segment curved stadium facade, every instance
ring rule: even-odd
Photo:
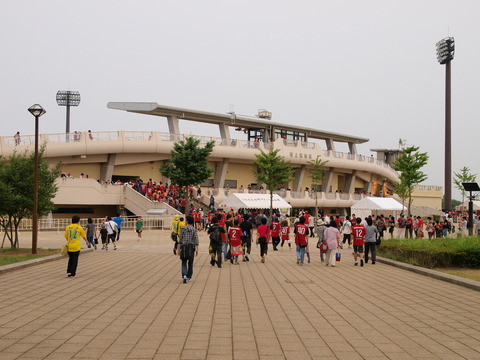
[[[61,171],[74,178],[58,182],[59,191],[54,201],[67,217],[69,210],[80,212],[83,207],[92,218],[112,214],[112,207],[125,208],[135,214],[146,214],[148,210],[166,206],[143,198],[127,187],[99,184],[105,181],[125,181],[141,179],[168,182],[160,176],[159,167],[168,158],[174,143],[184,137],[180,132],[179,120],[218,125],[219,137],[196,136],[203,143],[214,139],[216,145],[209,159],[209,166],[214,170],[213,176],[201,185],[204,202],[208,204],[210,194],[214,195],[218,204],[230,193],[240,191],[262,192],[261,184],[257,184],[252,171],[255,157],[259,150],[280,149],[279,153],[295,167],[294,180],[279,189],[279,194],[295,208],[311,208],[315,206],[315,200],[308,162],[314,160],[319,156],[322,161],[327,161],[325,176],[318,193],[318,205],[324,212],[346,214],[349,208],[364,196],[390,194],[399,176],[384,160],[378,158],[384,154],[377,151],[377,158],[359,155],[357,145],[369,142],[364,138],[270,121],[270,113],[262,111],[255,117],[213,113],[158,105],[154,103],[109,103],[108,107],[112,109],[162,117],[168,122],[169,132],[139,131],[84,132],[76,134],[40,134],[40,143],[45,143],[45,159],[52,164],[61,161]],[[28,149],[33,151],[34,136],[22,136],[18,146],[12,137],[0,137],[0,153],[4,157],[11,155],[15,150]],[[245,139],[232,138],[230,129],[245,134]],[[348,152],[335,151],[338,144],[348,147]]]

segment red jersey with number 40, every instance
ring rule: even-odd
[[[351,233],[353,237],[353,245],[358,246],[363,246],[365,238],[366,230],[364,226],[360,224],[357,224],[351,227]]]
[[[289,226],[282,226],[281,229],[281,239],[284,240],[289,240],[290,228]]]
[[[308,228],[306,225],[302,224],[298,224],[296,227],[296,231],[295,242],[296,245],[306,246],[308,244],[307,240],[308,232]]]

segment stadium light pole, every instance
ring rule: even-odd
[[[447,37],[436,43],[436,47],[437,59],[440,64],[446,66],[445,98],[445,168],[444,181],[445,185],[444,200],[445,211],[447,212],[452,210],[452,189],[451,148],[451,64],[450,64],[454,57],[455,49],[455,42],[453,37]]]
[[[56,97],[57,104],[60,106],[66,106],[66,133],[69,134],[70,132],[70,106],[78,106],[81,100],[79,91],[67,91],[61,90],[57,92]]]
[[[32,254],[37,254],[38,225],[38,165],[39,161],[38,156],[38,139],[39,117],[46,113],[45,109],[39,104],[33,104],[28,110],[35,118],[35,135],[34,170],[34,184],[33,193],[34,199],[33,203],[32,226]]]

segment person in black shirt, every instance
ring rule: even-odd
[[[244,254],[242,262],[243,261],[249,261],[249,257],[251,250],[251,242],[253,230],[253,226],[251,222],[249,221],[250,217],[247,213],[244,216],[244,220],[241,224],[240,222],[240,227],[242,231],[242,237],[241,235],[242,242],[243,254]]]

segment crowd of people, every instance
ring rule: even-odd
[[[293,217],[275,212],[271,215],[266,211],[262,212],[254,210],[240,209],[236,211],[211,208],[207,211],[192,206],[187,216],[175,215],[172,224],[173,253],[179,256],[182,262],[182,279],[185,284],[192,280],[194,257],[198,254],[199,232],[204,231],[208,234],[210,264],[219,268],[226,262],[235,265],[250,261],[252,252],[252,245],[257,247],[261,262],[265,264],[269,250],[278,251],[286,247],[291,251],[295,245],[296,264],[301,266],[312,261],[311,254],[315,243],[320,262],[330,267],[335,267],[341,257],[340,249],[347,247],[352,250],[353,265],[362,267],[370,262],[373,266],[376,262],[376,248],[388,233],[390,238],[410,238],[427,236],[431,239],[446,237],[456,231],[466,235],[468,217],[462,217],[456,228],[451,218],[445,216],[440,220],[434,220],[428,216],[424,222],[421,216],[403,215],[397,217],[380,215],[363,218],[354,216],[326,215],[314,216],[303,210]],[[116,251],[122,228],[123,218],[118,213],[116,217],[106,216],[98,230],[91,217],[84,228],[78,229],[79,218],[74,217],[71,224],[65,231],[68,247],[69,262],[67,270],[68,276],[75,277],[80,247],[80,238],[84,238],[88,247],[97,248],[101,239],[102,249],[107,251],[110,243]],[[135,230],[138,235],[138,242],[142,237],[143,220],[141,216],[136,219]],[[475,217],[474,221],[479,229],[480,220]]]

